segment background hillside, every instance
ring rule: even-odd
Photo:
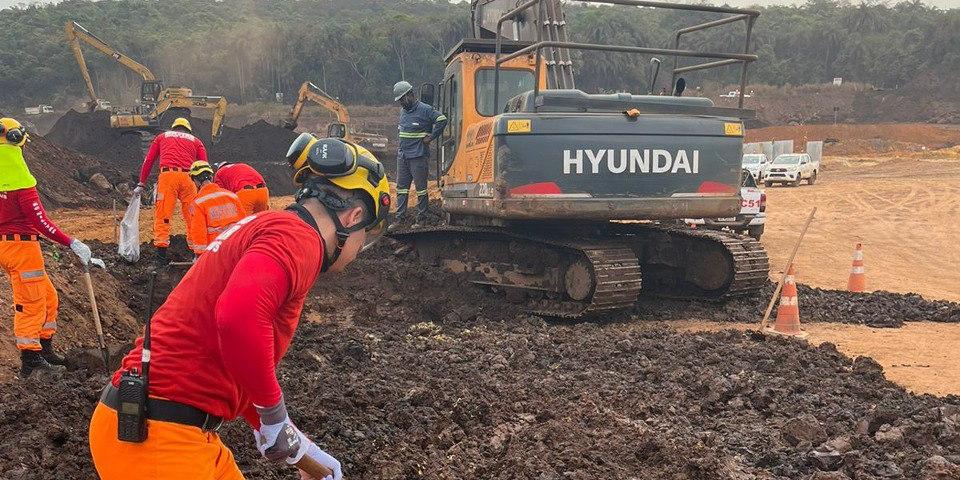
[[[84,96],[81,77],[63,36],[63,24],[71,18],[95,34],[145,64],[171,84],[186,84],[203,94],[225,94],[233,104],[274,99],[274,92],[284,92],[289,100],[301,81],[309,78],[350,104],[380,104],[389,102],[389,87],[401,77],[417,82],[438,80],[445,53],[469,31],[469,4],[435,0],[243,0],[93,1],[72,0],[53,5],[6,9],[0,15],[0,108],[15,108],[41,103],[68,106]],[[913,88],[927,97],[956,99],[960,90],[951,80],[960,74],[960,10],[941,10],[918,3],[900,3],[893,6],[814,0],[801,7],[765,7],[755,29],[754,48],[761,58],[751,69],[751,83],[777,86],[829,82],[834,76],[884,89]],[[692,12],[657,12],[639,8],[571,6],[567,8],[571,37],[579,41],[667,46],[673,29],[716,17]],[[586,91],[645,90],[647,59],[621,54],[578,56],[578,86]],[[113,100],[129,99],[140,81],[100,54],[85,49],[101,97]],[[690,48],[741,50],[742,25],[690,35]],[[735,71],[731,69],[690,78],[694,86],[735,82]]]

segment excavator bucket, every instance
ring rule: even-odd
[[[291,130],[292,130],[296,129],[298,125],[297,121],[292,118],[287,117],[289,118],[284,118],[281,122],[281,126],[286,129]]]

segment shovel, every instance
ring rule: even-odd
[[[102,356],[105,369],[109,371],[109,352],[106,345],[99,313],[89,268],[89,264],[84,265],[84,278],[93,313],[95,327]],[[99,265],[103,265],[101,260]]]
[[[321,480],[328,476],[332,477],[333,473],[330,469],[310,457],[305,455],[294,465],[298,468],[309,475],[314,479]]]

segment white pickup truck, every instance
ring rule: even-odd
[[[794,186],[799,186],[802,180],[806,180],[809,185],[813,185],[817,181],[819,173],[820,166],[819,162],[814,162],[807,153],[801,154],[782,154],[778,156],[768,165],[761,172],[761,180],[766,187],[771,187],[774,183],[787,184]]]
[[[759,181],[762,170],[769,164],[769,160],[765,154],[760,153],[758,154],[744,154],[742,157],[742,168],[748,171]]]
[[[744,233],[758,240],[764,232],[766,203],[766,194],[759,188],[753,175],[744,168],[742,175],[741,186],[741,209],[738,216],[713,219],[683,219],[686,224],[704,228],[720,230],[725,229],[740,233]]]

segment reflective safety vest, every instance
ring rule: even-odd
[[[200,189],[190,206],[189,221],[187,235],[188,244],[196,255],[202,254],[209,244],[225,230],[246,216],[244,208],[237,195],[221,187],[211,181]]]
[[[433,140],[441,135],[447,123],[447,117],[430,105],[419,101],[409,110],[401,108],[400,116],[398,121],[399,139],[398,156],[402,159],[408,159],[427,156],[428,152],[427,148],[423,143],[423,139],[429,136]]]
[[[28,188],[36,186],[37,182],[35,178],[29,170],[25,161],[21,147],[9,144],[0,144],[0,191],[4,192]]]

